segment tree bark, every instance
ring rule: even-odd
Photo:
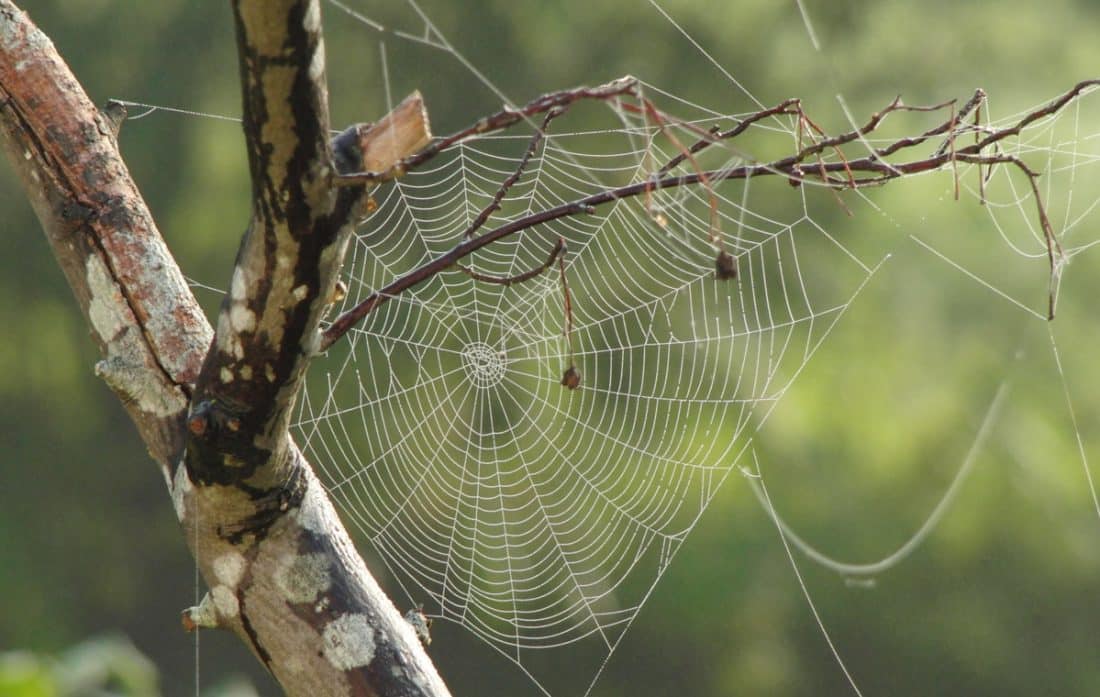
[[[210,592],[199,606],[184,612],[185,625],[226,627],[238,634],[291,695],[447,695],[446,689],[414,633],[370,575],[314,473],[289,436],[289,414],[309,361],[319,345],[319,328],[354,225],[367,208],[366,188],[333,185],[335,175],[388,164],[422,146],[429,135],[420,101],[407,102],[383,129],[356,125],[330,141],[319,0],[238,0],[232,3],[239,49],[245,136],[252,178],[253,212],[214,331],[203,316],[117,152],[116,122],[95,108],[49,41],[10,0],[0,0],[0,125],[5,151],[20,179],[104,357],[95,368],[120,398],[166,479],[175,509]]]

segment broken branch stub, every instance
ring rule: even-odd
[[[427,146],[431,141],[430,121],[420,91],[414,91],[387,115],[374,124],[358,127],[358,143],[364,170],[378,172],[385,171],[396,165],[402,160]]]

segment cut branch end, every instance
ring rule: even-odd
[[[420,91],[414,91],[399,104],[396,108],[376,123],[361,130],[359,137],[359,143],[364,168],[369,171],[378,172],[386,171],[403,159],[413,154],[428,145],[432,138],[428,114]]]

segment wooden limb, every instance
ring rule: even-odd
[[[0,126],[5,152],[23,186],[103,356],[96,371],[117,394],[170,482],[183,441],[181,425],[189,397],[188,384],[195,379],[213,333],[158,231],[117,150],[112,123],[96,109],[49,40],[10,0],[0,0],[0,25],[4,30],[0,49]]]
[[[220,625],[234,630],[292,695],[447,695],[447,691],[412,630],[370,577],[316,478],[289,436],[290,409],[319,340],[318,327],[327,309],[354,225],[369,207],[366,186],[334,186],[342,170],[387,165],[423,146],[429,132],[422,104],[415,94],[378,128],[354,127],[337,137],[331,147],[319,0],[234,0],[233,6],[242,81],[244,133],[252,180],[252,219],[242,240],[226,298],[219,314],[213,344],[198,378],[187,421],[189,434],[186,467],[194,492],[183,508],[186,528],[198,531],[194,552],[211,587]]]
[[[368,200],[363,187],[333,188],[338,159],[355,170],[373,155],[358,136],[329,140],[317,1],[235,2],[255,216],[244,239],[215,338],[152,221],[119,156],[114,139],[114,122],[97,112],[50,42],[10,0],[0,0],[0,131],[6,152],[25,188],[104,357],[96,369],[118,394],[168,481],[174,508],[210,591],[206,602],[185,615],[191,626],[221,626],[235,631],[291,695],[447,695],[447,691],[414,633],[367,572],[322,487],[287,433],[288,405],[299,387],[352,225]]]
[[[634,95],[638,84],[637,79],[631,76],[626,76],[595,87],[581,87],[545,94],[518,109],[506,107],[500,111],[480,119],[469,127],[437,140],[429,146],[383,169],[341,174],[337,183],[347,185],[377,183],[388,181],[422,165],[440,153],[457,144],[487,133],[503,130],[533,116],[568,107],[575,102],[583,100],[609,100],[627,95]]]
[[[463,233],[462,238],[470,238],[486,223],[492,214],[499,210],[504,198],[521,177],[529,162],[538,149],[552,120],[563,113],[567,107],[562,106],[553,108],[547,112],[540,128],[537,129],[530,139],[528,147],[512,174],[502,183],[492,200],[478,215]]]

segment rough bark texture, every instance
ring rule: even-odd
[[[176,511],[210,591],[200,606],[185,612],[185,624],[234,630],[292,695],[446,695],[447,691],[413,632],[368,573],[313,472],[288,435],[289,414],[308,361],[318,345],[318,332],[352,226],[368,202],[364,188],[333,186],[335,173],[362,169],[365,159],[378,158],[379,138],[364,126],[353,127],[330,142],[318,0],[240,0],[233,3],[239,48],[246,139],[253,183],[253,218],[243,239],[227,295],[213,333],[198,307],[119,156],[112,121],[96,110],[49,42],[9,0],[0,0],[0,125],[7,154],[23,184],[104,356],[95,368],[119,396],[166,477]],[[428,129],[419,105],[405,115],[414,135],[393,146],[389,163],[422,145]]]

